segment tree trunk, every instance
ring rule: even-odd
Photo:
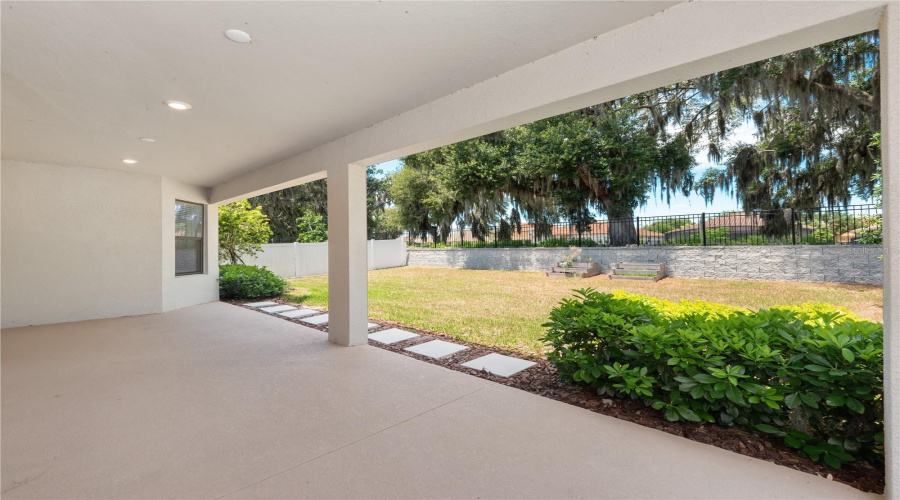
[[[610,246],[625,246],[631,244],[638,244],[638,235],[635,226],[633,213],[616,217],[610,216],[608,232]]]
[[[609,219],[608,234],[610,246],[624,246],[632,244],[639,244],[638,235],[635,227],[633,210],[631,208],[617,207],[612,197],[610,197],[605,187],[601,185],[596,193],[604,207]]]
[[[451,229],[452,229],[450,225],[442,225],[440,228],[440,242],[446,244],[451,233]],[[462,226],[461,229],[462,231]]]

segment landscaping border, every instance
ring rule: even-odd
[[[883,276],[882,245],[799,245],[795,246],[729,246],[707,247],[683,246],[601,247],[582,247],[580,258],[600,263],[601,272],[608,274],[615,262],[665,263],[667,275],[676,277],[768,281],[824,282],[881,285]],[[522,248],[410,248],[408,250],[408,266],[500,270],[546,271],[558,261],[564,260],[572,252],[567,248],[528,247]]]

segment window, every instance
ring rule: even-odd
[[[176,201],[175,208],[175,266],[176,276],[180,275],[197,274],[203,272],[204,224],[204,205],[180,201]]]

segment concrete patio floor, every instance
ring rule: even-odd
[[[5,498],[347,498],[352,497],[381,498],[875,498],[844,485],[605,416],[369,346],[346,348],[329,344],[322,332],[227,304],[212,303],[163,314],[13,329],[2,331],[2,493]]]

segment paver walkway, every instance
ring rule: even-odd
[[[256,302],[243,304],[250,307],[259,308],[269,306],[273,306],[277,305],[277,302],[269,301],[265,301],[261,302]]]
[[[303,318],[299,321],[313,325],[323,325],[328,323],[329,314],[322,314],[315,316],[311,316]]]
[[[302,308],[278,313],[280,315],[291,319],[320,314],[320,311],[315,310],[306,308]]]
[[[461,364],[461,366],[479,371],[485,371],[501,377],[509,377],[536,364],[537,363],[495,353],[487,355]],[[321,327],[329,322],[329,314],[309,308],[297,308],[286,305],[270,305],[276,302],[255,302],[243,304],[246,306],[258,308],[263,311],[276,314],[291,319],[298,319],[304,323]],[[442,359],[467,349],[468,347],[437,339],[408,347],[404,350],[435,359]],[[383,331],[375,332],[368,335],[369,339],[384,344],[392,344],[416,338],[418,334],[395,328],[391,328]],[[381,326],[375,323],[369,322],[366,327],[370,330]]]
[[[480,371],[483,370],[498,376],[505,377],[509,377],[536,364],[533,362],[495,353],[492,353],[487,355],[461,364],[464,367]]]
[[[391,344],[411,339],[419,336],[418,334],[395,328],[389,329],[369,334],[368,339],[385,344]]]
[[[439,359],[447,357],[469,348],[468,347],[440,340],[434,340],[409,347],[404,350],[432,358]]]
[[[259,310],[269,313],[278,313],[297,309],[295,307],[286,305],[275,305],[277,306],[263,307]]]

